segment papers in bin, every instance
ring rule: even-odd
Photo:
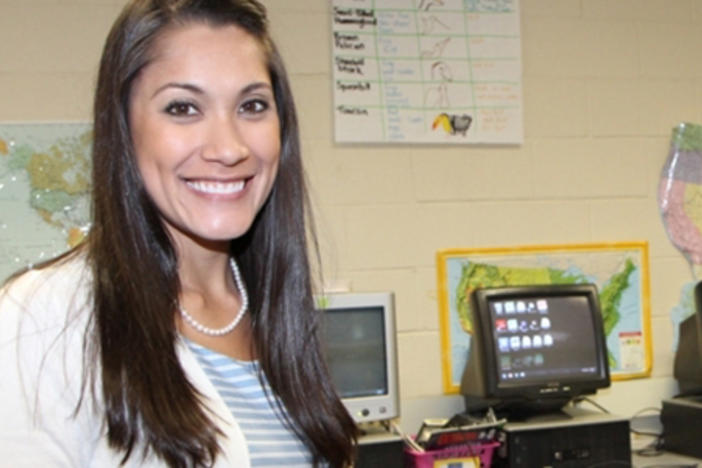
[[[415,439],[416,444],[426,451],[440,449],[452,446],[491,441],[495,440],[497,435],[497,431],[507,422],[506,419],[491,419],[460,425],[451,424],[451,420],[441,419],[430,419],[423,422]]]

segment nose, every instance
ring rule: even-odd
[[[206,140],[202,152],[203,159],[210,161],[218,162],[225,165],[235,165],[249,156],[249,149],[242,134],[235,121],[232,119],[224,117],[212,118],[208,123],[205,136]]]

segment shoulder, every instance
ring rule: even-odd
[[[30,269],[11,280],[2,287],[0,294],[8,294],[15,297],[35,295],[37,293],[51,291],[56,292],[62,288],[74,289],[90,277],[90,270],[86,253],[76,252],[68,255],[40,268]]]
[[[92,402],[77,412],[83,389],[84,340],[89,316],[89,269],[83,257],[73,256],[43,268],[29,271],[12,280],[0,290],[0,370],[3,376],[0,380],[0,421],[0,452],[16,454],[31,460],[47,461],[35,465],[59,464],[59,459],[66,462],[63,466],[77,466],[90,456],[88,452],[93,445],[89,442],[99,430],[100,421],[92,411]],[[89,390],[84,397],[89,398],[93,395]]]
[[[30,388],[39,385],[39,376],[57,377],[55,384],[66,387],[68,379],[73,383],[73,378],[64,379],[82,368],[84,341],[91,314],[90,271],[83,255],[75,255],[40,269],[30,270],[6,284],[0,292],[0,362],[4,370],[14,362],[22,382]]]
[[[39,269],[31,269],[7,283],[0,291],[0,323],[6,323],[10,321],[25,321],[40,320],[45,327],[54,324],[66,325],[68,321],[79,318],[88,306],[90,301],[91,272],[85,254],[77,253]]]

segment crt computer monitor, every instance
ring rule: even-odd
[[[324,311],[323,343],[327,362],[335,387],[349,413],[357,423],[363,423],[393,419],[399,417],[399,398],[394,301],[394,295],[389,292],[378,292],[372,293],[353,292],[326,294],[317,298],[318,307]]]
[[[476,289],[471,293],[471,306],[474,332],[471,340],[470,353],[461,382],[461,392],[465,398],[467,412],[484,409],[488,407],[515,419],[539,413],[557,412],[575,397],[595,393],[597,389],[609,386],[610,380],[606,342],[596,285],[591,284],[551,285],[522,286]]]
[[[679,396],[694,397],[702,397],[702,280],[695,285],[693,292],[695,312],[680,323],[678,344],[674,360],[674,369],[673,374],[679,385]]]

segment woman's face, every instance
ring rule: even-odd
[[[208,241],[224,241],[239,237],[246,232],[271,191],[277,172],[280,150],[279,122],[271,83],[261,44],[243,29],[235,26],[212,27],[201,23],[194,23],[164,31],[154,44],[153,59],[140,73],[133,83],[129,101],[129,121],[138,167],[147,191],[157,207],[167,227],[176,240],[182,235]]]

